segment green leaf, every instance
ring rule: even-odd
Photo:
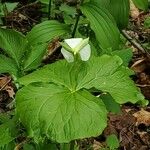
[[[44,4],[48,4],[47,5],[49,4],[49,0],[37,0],[40,2]]]
[[[23,35],[20,33],[16,31],[9,29],[4,29],[0,28],[0,48],[2,48],[9,56],[9,57],[13,58],[16,62],[19,67],[20,65],[20,64],[22,60],[21,60],[23,56],[26,49],[27,44],[27,40],[25,39],[24,35]]]
[[[106,140],[107,146],[111,149],[109,150],[113,150],[119,148],[119,141],[117,137],[115,137],[117,136],[113,134],[109,136],[108,136]]]
[[[136,6],[137,7],[142,10],[146,11],[148,8],[148,0],[132,0]]]
[[[48,45],[42,44],[39,45],[31,46],[31,50],[29,55],[25,61],[24,62],[24,71],[33,70],[31,69],[36,69],[41,63],[43,57],[46,52],[46,46]]]
[[[0,125],[0,148],[3,147],[8,144],[13,140],[14,140],[15,136],[16,136],[15,123],[14,119],[13,119],[9,120],[9,121],[4,123]]]
[[[115,100],[108,94],[103,94],[101,95],[100,96],[100,97],[103,101],[108,111],[114,113],[118,114],[121,113],[121,109],[119,104],[115,102]]]
[[[14,60],[5,56],[0,54],[0,73],[9,73],[15,75],[16,77],[18,73],[18,69],[17,65]]]
[[[129,0],[110,0],[110,11],[113,16],[114,17],[117,24],[120,30],[121,29],[126,28],[128,24],[129,20],[129,16],[130,8]]]
[[[96,3],[101,6],[107,8],[111,7],[110,6],[110,0],[90,0],[90,3]]]
[[[32,28],[32,30],[27,34],[27,38],[30,44],[33,45],[49,42],[53,40],[55,38],[68,33],[70,32],[70,27],[67,25],[60,23],[57,21],[52,20],[50,21],[45,21],[39,24]]]
[[[100,57],[94,57],[87,62],[82,62],[68,63],[65,61],[60,61],[46,66],[41,69],[19,79],[20,84],[27,85],[33,82],[46,82],[46,83],[50,82],[67,87],[70,91],[77,91],[83,88],[89,89],[93,87],[104,92],[108,92],[113,97],[116,102],[122,104],[128,102],[136,103],[137,102],[144,99],[143,95],[140,92],[135,86],[134,82],[130,79],[129,75],[130,75],[129,69],[125,68],[122,64],[123,63],[120,57],[116,56],[112,56],[104,55]]]
[[[144,27],[148,29],[149,27],[150,29],[150,17],[147,17],[144,22]]]
[[[7,2],[5,4],[8,12],[11,12],[12,11],[17,7],[18,3],[19,2],[15,2],[11,3]]]
[[[97,39],[99,43],[101,48],[103,49],[112,48],[114,50],[118,49],[119,47],[119,42],[120,34],[114,20],[112,16],[109,12],[108,10],[103,7],[102,7],[96,3],[85,3],[81,8],[82,11],[85,16],[86,16],[90,23],[92,30],[95,32],[96,38]]]
[[[133,49],[128,48],[130,49],[125,49],[113,51],[112,54],[112,55],[116,55],[120,57],[123,61],[123,65],[126,66],[128,66],[130,61],[131,61],[133,55],[132,50]]]
[[[69,15],[75,17],[76,11],[75,7],[72,7],[65,4],[63,4],[60,6],[60,10],[66,14],[67,15]]]
[[[94,136],[97,136],[102,133],[103,129],[107,126],[107,112],[103,103],[99,98],[95,97],[85,90],[81,90],[73,92],[64,87],[52,84],[42,84],[36,83],[38,84],[29,85],[23,88],[17,93],[16,100],[17,114],[28,131],[29,135],[35,137],[39,133],[46,136],[50,139],[56,141],[60,143],[67,143],[72,140],[77,139]]]
[[[143,96],[135,86],[134,82],[131,80],[129,76],[131,72],[128,71],[130,70],[122,66],[122,60],[118,57],[116,56],[112,57],[105,55],[101,56],[103,57],[93,59],[90,61],[88,67],[85,69],[87,70],[84,77],[81,79],[76,88],[79,89],[82,87],[89,89],[93,87],[104,92],[108,92],[113,98],[117,103],[122,104],[128,102],[136,103],[137,102],[144,99],[144,97]],[[97,68],[97,64],[99,64],[98,66]]]

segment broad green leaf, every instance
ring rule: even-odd
[[[39,24],[32,28],[32,30],[27,34],[27,38],[30,44],[33,45],[49,42],[50,42],[57,37],[61,36],[62,35],[66,34],[70,32],[70,27],[67,25],[60,23],[57,21],[52,20],[50,21],[45,21]]]
[[[123,61],[123,65],[126,66],[128,66],[130,61],[131,61],[133,55],[132,50],[133,49],[128,48],[130,49],[125,49],[113,51],[112,54],[112,55],[116,55],[120,57]]]
[[[59,85],[62,85],[73,91],[75,91],[75,90],[77,83],[77,76],[76,76],[79,72],[79,71],[84,69],[84,64],[76,62],[74,63],[69,63],[66,61],[62,60],[55,63],[48,65],[44,66],[43,68],[28,75],[23,77],[18,80],[20,84],[27,85],[33,82],[44,82],[46,83],[51,82],[55,83]]]
[[[114,150],[118,148],[119,148],[119,141],[116,135],[115,134],[111,134],[113,135],[108,136],[106,140],[107,146],[111,149],[109,150]]]
[[[96,3],[101,6],[107,8],[111,7],[110,6],[110,0],[90,0],[91,3]]]
[[[83,88],[89,89],[93,87],[100,90],[104,92],[108,92],[113,98],[117,103],[122,104],[128,102],[136,103],[137,102],[144,99],[143,95],[140,92],[135,86],[134,82],[131,80],[129,76],[131,73],[129,70],[122,66],[122,60],[118,57],[116,56],[112,57],[105,55],[101,56],[103,57],[92,59],[89,63],[84,76],[83,75],[81,80],[80,78],[80,83],[78,80],[78,84],[76,88],[77,89]],[[99,64],[99,67],[97,67],[97,64]]]
[[[46,46],[45,44],[41,44],[39,45],[31,46],[31,50],[28,57],[24,62],[24,71],[32,70],[33,69],[37,68],[40,64],[44,55],[46,52]]]
[[[136,7],[137,7],[142,10],[146,11],[148,8],[148,0],[132,0]]]
[[[129,69],[125,68],[122,64],[123,63],[120,57],[116,56],[112,56],[104,55],[100,57],[94,57],[88,61],[86,62],[82,62],[68,63],[65,61],[59,61],[53,64],[48,65],[43,68],[28,75],[19,79],[20,84],[28,85],[29,83],[36,82],[46,82],[46,83],[50,82],[67,87],[70,91],[77,91],[83,88],[89,89],[93,87],[104,92],[108,92],[113,97],[116,102],[122,104],[128,102],[136,103],[137,102],[144,99],[142,94],[140,92],[135,86],[134,82],[130,79],[129,75],[130,75]]]
[[[5,56],[1,54],[0,55],[0,73],[8,73],[12,74],[16,76],[18,74],[17,71],[18,73],[18,69],[17,65],[14,60]]]
[[[110,112],[118,114],[121,113],[121,108],[119,104],[115,102],[115,100],[108,94],[104,94],[100,95],[100,97],[103,101],[109,113]]]
[[[22,60],[21,60],[23,56],[26,49],[27,44],[27,40],[25,39],[24,35],[23,35],[20,33],[11,29],[4,29],[0,28],[0,48],[2,48],[9,56],[9,57],[13,58],[16,62],[19,67],[20,65],[20,64]]]
[[[101,48],[103,49],[112,48],[112,50],[115,50],[119,48],[119,41],[120,35],[118,29],[112,16],[109,12],[108,10],[103,7],[102,7],[96,3],[85,3],[81,8],[82,11],[85,16],[86,16],[90,23],[90,25],[93,31],[95,32],[96,38],[97,39],[99,43]]]
[[[14,139],[16,134],[15,127],[15,123],[14,119],[13,119],[9,120],[9,121],[2,124],[0,124],[0,148],[3,147],[8,144]]]
[[[130,8],[129,0],[110,0],[110,11],[113,16],[114,17],[117,24],[120,30],[121,29],[126,28],[128,24],[129,20],[129,16]]]
[[[35,136],[39,133],[46,136],[50,139],[56,141],[60,143],[67,143],[75,139],[81,139],[86,137],[97,136],[101,134],[107,124],[107,112],[103,103],[100,99],[90,94],[88,91],[84,90],[75,91],[73,92],[64,87],[52,84],[44,84],[36,83],[38,84],[33,84],[23,88],[17,93],[16,100],[17,114],[21,121],[27,129],[30,136]]]

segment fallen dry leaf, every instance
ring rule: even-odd
[[[134,4],[132,1],[133,0],[130,0],[130,6],[131,16],[133,19],[137,19],[139,17],[140,13],[138,9]]]
[[[143,109],[141,109],[141,110],[133,114],[133,116],[137,119],[136,124],[137,125],[141,124],[145,124],[146,126],[150,126],[150,112],[146,111]]]
[[[143,59],[140,59],[134,63],[131,67],[132,70],[137,73],[140,73],[144,71],[146,67],[145,61],[144,57]]]
[[[2,91],[3,90],[8,92],[9,97],[14,98],[15,93],[13,87],[8,84],[11,82],[11,77],[9,76],[3,76],[5,77],[0,77],[0,91]]]

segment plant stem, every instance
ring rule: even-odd
[[[48,13],[48,20],[50,20],[51,16],[51,10],[52,0],[49,0]]]
[[[78,23],[80,19],[80,14],[78,13],[74,27],[72,34],[72,38],[76,37],[75,36],[76,31],[77,29]]]
[[[70,144],[70,150],[74,150],[75,145],[75,141],[71,141]]]
[[[76,20],[72,34],[72,38],[76,37],[75,36],[75,35],[77,28],[80,18],[81,14],[80,9],[77,8],[77,16]],[[82,5],[84,1],[85,0],[81,0],[80,3],[80,5]],[[78,6],[77,5],[77,7],[78,7]]]

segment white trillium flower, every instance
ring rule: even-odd
[[[75,58],[73,57],[78,54],[79,54],[80,57],[82,61],[86,61],[89,60],[89,59],[91,55],[91,48],[89,44],[88,45],[89,39],[90,38],[85,39],[79,38],[73,38],[71,39],[66,39],[65,38],[64,43],[61,43],[62,47],[61,52],[66,60],[69,62],[73,62]]]

